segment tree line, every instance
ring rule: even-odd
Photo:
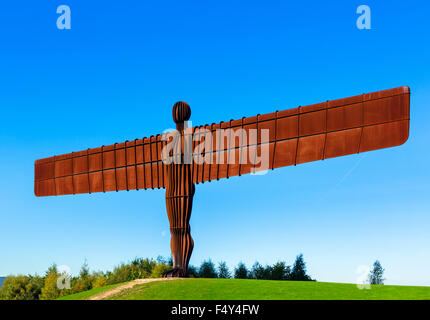
[[[315,281],[306,272],[306,264],[301,253],[297,257],[292,267],[288,265],[284,262],[280,261],[272,265],[263,266],[259,262],[255,262],[249,270],[243,262],[241,261],[234,269],[231,273],[225,262],[219,262],[217,268],[211,259],[202,262],[199,268],[190,265],[188,272],[190,277],[211,278],[225,278],[246,279],[269,280],[279,280],[302,281]]]
[[[101,272],[90,272],[87,262],[83,264],[78,275],[73,277],[60,272],[55,264],[49,267],[44,276],[30,275],[7,276],[0,290],[0,299],[5,300],[50,300],[76,293],[113,284],[131,281],[136,279],[149,278],[160,278],[164,272],[172,268],[172,258],[166,259],[160,256],[156,259],[136,258],[128,263],[123,263],[115,267],[113,271]],[[211,259],[203,261],[199,267],[189,266],[188,276],[194,278],[225,278],[248,279],[285,280],[296,280],[303,281],[312,280],[306,273],[306,266],[301,253],[297,258],[292,268],[284,262],[278,262],[273,265],[262,266],[258,261],[248,270],[244,263],[240,262],[231,273],[225,262],[219,262],[217,269]]]
[[[65,281],[60,283],[64,287],[60,289],[58,285],[60,278],[65,279],[66,275],[60,272],[55,264],[51,265],[43,276],[36,275],[19,275],[6,277],[0,290],[0,300],[50,300],[76,293],[113,284],[131,281],[136,279],[149,278],[160,278],[164,272],[172,268],[172,259],[165,259],[159,256],[157,259],[137,258],[128,263],[122,263],[114,268],[113,271],[101,272],[90,272],[87,262],[82,265],[79,275],[68,278],[69,282]],[[233,270],[229,270],[226,263],[221,260],[216,267],[211,259],[203,261],[199,267],[189,266],[188,276],[195,278],[223,278],[298,281],[316,281],[307,274],[305,261],[301,253],[296,258],[294,263],[291,267],[281,260],[272,265],[263,266],[257,261],[248,269],[244,263],[240,262]],[[383,274],[384,270],[377,260],[369,276],[369,284],[383,284]]]
[[[59,271],[56,264],[50,266],[43,276],[35,275],[26,275],[10,276],[6,277],[0,290],[0,300],[52,300],[64,296],[96,288],[103,287],[107,285],[131,281],[136,279],[145,278],[160,278],[164,272],[172,268],[171,259],[166,261],[163,257],[159,257],[155,260],[146,258],[136,258],[128,263],[122,263],[115,267],[113,271],[101,272],[90,272],[87,262],[83,264],[78,275],[70,277],[66,274]],[[60,278],[65,280],[60,283],[61,289],[58,287]]]

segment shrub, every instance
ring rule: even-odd
[[[153,269],[150,277],[153,278],[161,278],[164,272],[165,272],[171,269],[173,267],[164,263],[157,263],[155,267]]]
[[[157,262],[152,259],[148,259],[148,258],[144,259],[140,258],[137,258],[133,260],[131,264],[132,268],[132,278],[136,279],[141,278],[146,278],[150,277],[154,268],[157,264]]]
[[[108,284],[112,284],[116,283],[125,282],[137,279],[146,278],[150,278],[161,277],[162,273],[172,268],[171,267],[166,260],[159,256],[155,262],[153,259],[136,258],[128,264],[122,264],[114,268],[113,272],[108,272],[106,276]]]
[[[103,287],[109,284],[108,283],[107,277],[102,274],[98,274],[100,275],[96,275],[92,278],[94,279],[92,284],[92,288],[98,288]]]
[[[36,275],[34,276],[29,275],[28,277],[29,281],[26,287],[27,295],[27,297],[31,300],[38,300],[41,293],[41,291],[44,285],[44,279],[41,277]]]
[[[5,279],[1,288],[0,289],[0,300],[38,300],[43,286],[44,282],[43,278],[36,276],[24,276],[21,275],[17,276],[9,276]]]
[[[109,284],[113,284],[132,280],[131,271],[130,265],[126,265],[122,263],[121,265],[115,267],[108,280]]]

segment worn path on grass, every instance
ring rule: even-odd
[[[123,285],[114,288],[95,295],[89,298],[89,300],[103,300],[124,290],[129,289],[135,286],[136,285],[143,284],[156,281],[162,281],[177,280],[182,278],[148,278],[146,279],[137,279],[133,281],[131,281]]]

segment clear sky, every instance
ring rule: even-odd
[[[291,265],[296,255],[303,252],[310,275],[320,281],[356,282],[358,266],[370,265],[378,258],[384,267],[387,284],[430,285],[430,207],[429,203],[430,43],[429,1],[128,1],[65,1],[9,1],[0,5],[0,275],[44,272],[52,262],[69,266],[75,275],[86,258],[92,270],[106,270],[135,257],[170,256],[169,224],[165,210],[164,190],[137,191],[71,196],[36,198],[33,193],[34,163],[36,159],[156,134],[173,126],[170,107],[180,99],[191,104],[193,124],[202,124],[229,120],[405,85],[411,87],[411,124],[409,141],[399,147],[278,169],[264,176],[243,176],[197,186],[190,228],[195,242],[191,264],[198,265],[204,259],[225,260],[231,269],[241,260],[250,266],[257,260],[265,265],[282,259]],[[71,7],[71,30],[58,30],[56,7],[65,3]],[[367,4],[371,9],[371,31],[356,28],[357,6]]]

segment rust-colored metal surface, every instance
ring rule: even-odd
[[[189,164],[184,164],[184,152],[183,137],[184,121],[188,120],[191,114],[191,110],[188,104],[184,102],[177,102],[173,108],[173,116],[177,129],[181,134],[181,140],[174,142],[177,148],[181,148],[181,164],[174,163],[167,165],[166,194],[166,209],[170,225],[171,239],[171,248],[173,263],[173,269],[163,274],[163,277],[186,277],[187,269],[193,248],[193,240],[190,233],[190,226],[189,222],[192,209],[193,198],[195,191],[195,186],[192,180],[192,166]]]
[[[164,188],[166,169],[161,160],[161,152],[162,146],[161,135],[110,145],[38,160],[35,163],[35,195],[40,196],[45,196],[115,191],[135,189]]]
[[[407,86],[336,100],[236,120],[203,126],[206,130],[213,132],[219,129],[226,129],[231,128],[230,137],[225,137],[224,146],[229,145],[227,141],[230,140],[230,148],[219,148],[220,143],[213,134],[213,142],[212,165],[202,165],[194,164],[193,182],[198,183],[247,174],[253,171],[271,169],[379,149],[401,145],[407,140],[409,133],[409,112],[410,90]],[[267,141],[262,143],[259,136],[256,144],[243,139],[242,144],[235,133],[237,131],[249,137],[251,129],[269,129],[269,136]],[[269,158],[267,166],[260,168],[258,163],[252,164],[251,158],[261,153],[262,145],[269,149]],[[223,163],[215,162],[220,158],[225,158]],[[236,160],[228,162],[228,158]]]
[[[213,133],[212,150],[206,154],[212,158],[212,163],[192,163],[193,183],[199,183],[246,174],[259,167],[250,162],[250,157],[261,153],[261,137],[257,136],[258,144],[252,143],[246,139],[241,139],[235,134],[241,129],[250,136],[250,129],[269,129],[269,155],[268,168],[262,169],[271,169],[400,145],[407,140],[409,132],[409,108],[410,92],[408,87],[397,88],[280,111],[267,114],[192,128],[190,132],[198,136],[201,129]],[[161,134],[147,138],[139,139],[38,160],[35,163],[35,183],[34,188],[36,196],[45,196],[141,189],[165,188],[167,169],[161,159],[161,151],[166,142],[161,140]],[[216,130],[231,128],[230,136],[223,137],[223,146],[216,138]],[[199,141],[193,141],[194,154],[199,152]],[[235,160],[227,163],[228,158]],[[203,142],[205,134],[201,133]],[[224,163],[217,161],[222,158]]]
[[[195,189],[195,184],[237,176],[261,170],[266,170],[401,145],[406,141],[409,135],[409,123],[410,91],[408,86],[396,88],[266,114],[197,127],[187,128],[184,122],[190,118],[191,110],[185,102],[177,102],[173,108],[173,116],[180,139],[170,153],[180,155],[180,163],[166,163],[161,151],[172,141],[158,135],[38,160],[35,163],[35,179],[34,190],[36,196],[46,196],[153,188],[166,188],[166,207],[170,225],[173,269],[165,273],[165,277],[184,277],[186,273],[193,246],[189,223]],[[191,162],[184,162],[186,150],[191,150]],[[264,153],[268,158],[263,162]],[[199,156],[206,161],[198,161]]]

